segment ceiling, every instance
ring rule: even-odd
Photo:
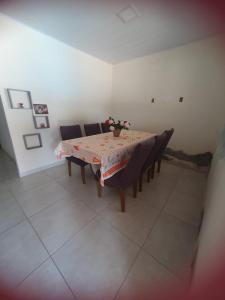
[[[41,32],[53,37],[87,53],[107,62],[114,64],[167,49],[176,47],[214,34],[219,31],[219,26],[216,19],[209,18],[209,11],[195,1],[168,1],[120,0],[38,0],[6,0],[0,2],[0,11],[5,14]],[[128,5],[126,4],[132,4],[136,7],[139,16],[135,19],[125,23],[116,15]]]

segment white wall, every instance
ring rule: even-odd
[[[195,275],[197,280],[199,275],[207,274],[206,270],[209,269],[212,273],[212,267],[219,262],[221,268],[221,256],[224,256],[225,244],[225,198],[225,131],[225,127],[221,135],[220,143],[215,154],[212,166],[208,180],[208,183],[206,195],[205,214],[200,235],[199,242],[199,249],[196,262],[196,268]]]
[[[12,143],[11,138],[8,127],[2,102],[1,97],[0,98],[0,144],[2,148],[6,152],[7,152],[10,157],[14,160],[15,160],[14,151]]]
[[[158,133],[170,127],[175,127],[175,133],[171,142],[171,146],[178,150],[183,150],[189,153],[196,153],[208,151],[214,152],[219,131],[223,126],[225,118],[225,83],[224,85],[225,71],[224,53],[221,49],[219,37],[204,40],[123,63],[114,66],[113,71],[113,110],[116,117],[129,120],[133,124],[133,128],[143,129]],[[184,101],[182,104],[178,102],[179,97],[184,97]],[[155,97],[156,103],[151,105],[151,98]]]
[[[112,66],[64,44],[54,39],[29,28],[5,16],[0,14],[0,37],[1,41],[0,46],[0,91],[11,135],[20,174],[24,175],[57,162],[54,153],[54,149],[59,140],[59,125],[63,123],[78,123],[102,121],[109,115],[111,102],[112,84]],[[50,129],[35,130],[33,122],[31,110],[14,110],[9,108],[8,100],[5,91],[6,88],[22,89],[31,91],[33,103],[47,103],[49,110]],[[41,132],[43,143],[43,148],[26,151],[24,146],[22,135],[36,132]]]

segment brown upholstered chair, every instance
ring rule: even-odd
[[[101,128],[103,133],[107,133],[110,132],[109,126],[110,128],[110,126],[104,123],[101,123]]]
[[[60,126],[60,131],[62,139],[63,140],[67,140],[82,137],[82,133],[81,130],[80,125],[74,125],[70,126]],[[68,172],[70,177],[72,174],[72,165],[70,164],[74,163],[80,166],[82,181],[84,185],[86,183],[85,174],[85,167],[87,164],[87,163],[75,157],[71,156],[72,157],[67,157],[66,159],[68,163]]]
[[[174,132],[174,129],[172,128],[169,130],[164,131],[165,135],[164,141],[163,141],[161,146],[157,154],[155,160],[155,164],[157,161],[158,165],[157,170],[159,174],[161,167],[161,161],[165,150]]]
[[[121,211],[124,212],[125,210],[125,191],[129,186],[133,186],[133,195],[135,199],[137,195],[137,185],[140,175],[143,166],[148,156],[150,151],[153,147],[155,143],[154,139],[152,139],[147,142],[138,144],[135,148],[129,161],[126,167],[120,171],[110,178],[105,180],[104,183],[105,185],[119,189],[121,206]],[[101,175],[99,170],[95,176],[97,183],[98,196],[101,197],[101,190],[100,179]]]
[[[100,125],[97,123],[93,123],[95,124],[84,124],[84,129],[86,136],[96,135],[97,134],[101,134],[101,132]]]

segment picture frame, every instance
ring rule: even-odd
[[[32,101],[31,92],[26,90],[17,89],[7,88],[6,90],[8,97],[11,110],[12,109],[21,109],[19,110],[26,109],[32,109]]]
[[[34,116],[38,116],[42,115],[46,116],[50,113],[48,113],[48,108],[47,104],[33,104],[33,114]]]
[[[45,129],[50,128],[49,120],[48,116],[38,115],[40,116],[33,116],[34,124],[36,129]]]
[[[23,137],[25,148],[28,150],[36,149],[37,148],[41,148],[43,146],[42,143],[41,134],[39,133],[35,133],[31,134],[24,134]]]

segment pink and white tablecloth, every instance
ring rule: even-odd
[[[56,153],[58,159],[73,156],[93,165],[100,165],[101,175],[101,183],[104,187],[104,180],[109,178],[126,166],[127,163],[135,146],[139,143],[149,139],[156,135],[148,132],[137,131],[131,130],[122,130],[120,137],[114,137],[112,132],[84,137],[63,141],[61,141],[55,150],[55,155]]]

